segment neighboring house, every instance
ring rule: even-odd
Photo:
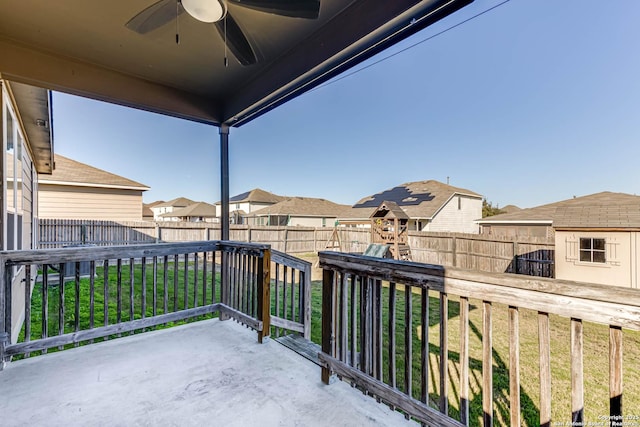
[[[603,192],[552,203],[489,217],[478,220],[481,234],[502,237],[553,237],[554,233],[553,225],[558,209],[573,206],[600,205],[621,205],[629,203],[634,204],[637,197],[622,193]]]
[[[37,232],[38,206],[38,178],[53,171],[53,136],[51,130],[51,113],[50,94],[47,90],[0,79],[0,140],[2,144],[2,153],[0,157],[1,189],[0,244],[2,250],[21,250],[36,249],[38,240]],[[25,268],[13,267],[11,277],[12,302],[11,321],[11,342],[16,342],[24,318]],[[32,274],[36,274],[36,269],[32,269]]]
[[[286,226],[333,227],[338,217],[342,215],[344,211],[349,209],[349,205],[341,205],[324,199],[304,197],[292,197],[268,207],[256,211],[245,219],[251,225],[275,225]]]
[[[39,175],[39,202],[40,218],[69,219],[116,220],[142,220],[142,192],[149,190],[148,186],[60,155],[55,155],[55,167],[52,175]]]
[[[246,192],[232,197],[231,197],[229,202],[230,218],[233,223],[241,223],[244,216],[250,216],[256,211],[283,201],[287,199],[287,197],[277,195],[258,188]],[[216,215],[219,219],[221,215],[221,202],[215,202],[216,210]]]
[[[555,270],[557,279],[587,282],[634,288],[640,287],[640,197],[613,193],[609,193],[604,197],[592,200],[592,204],[561,206],[556,209],[553,226],[555,230]]]
[[[172,212],[160,215],[160,217],[165,217],[178,218],[179,221],[192,222],[214,222],[216,215],[216,206],[203,202],[198,202],[181,209],[177,209]]]
[[[178,217],[164,215],[174,211],[185,208],[197,202],[183,197],[179,197],[166,202],[159,203],[150,207],[153,212],[153,220],[158,221],[181,221]]]
[[[472,233],[478,233],[478,227],[475,221],[482,216],[482,196],[472,191],[452,186],[433,180],[423,181],[406,183],[385,191],[364,198],[359,201],[343,216],[339,218],[341,223],[348,224],[367,223],[373,211],[379,207],[382,202],[387,201],[396,203],[409,217],[408,230]]]
[[[153,221],[154,219],[154,214],[152,208],[157,205],[162,203],[166,203],[162,200],[158,200],[160,201],[155,201],[147,204],[143,204],[143,215],[142,219],[145,221]]]

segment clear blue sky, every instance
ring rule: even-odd
[[[406,182],[433,179],[475,191],[501,207],[508,204],[529,207],[602,191],[640,193],[640,0],[512,0],[493,11],[353,75],[306,94],[240,128],[230,130],[230,192],[232,196],[257,187],[279,194],[326,198],[339,203],[352,204],[363,197]],[[144,194],[145,202],[182,196],[212,202],[220,199],[218,128],[56,93],[54,97],[55,152],[146,184],[152,189]],[[412,45],[501,1],[478,0],[473,4],[373,59],[369,63]]]

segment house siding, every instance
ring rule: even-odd
[[[640,260],[640,233],[636,232],[564,231],[557,230],[555,234],[555,259],[556,279],[595,283],[607,285],[638,288],[640,280],[639,272]],[[579,261],[579,254],[576,253],[580,238],[602,238],[606,241],[605,263],[588,263]]]
[[[142,220],[142,191],[88,187],[77,187],[47,184],[41,182],[39,186],[39,216],[43,218],[64,219],[126,220]]]
[[[422,231],[451,232],[471,233],[475,234],[479,234],[478,225],[474,222],[482,216],[482,199],[456,194],[437,212],[433,219],[424,226]]]

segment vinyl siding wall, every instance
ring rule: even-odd
[[[40,182],[39,187],[39,217],[44,218],[67,219],[125,220],[142,220],[142,191],[85,187],[77,187],[47,184]]]
[[[640,232],[555,231],[555,259],[556,279],[595,283],[617,286],[636,288],[640,287]],[[605,263],[599,263],[581,262],[579,256],[579,238],[598,238],[605,239]]]
[[[446,232],[475,233],[479,233],[478,225],[474,222],[482,217],[482,200],[478,198],[474,198],[466,196],[454,195],[426,226],[422,231]]]

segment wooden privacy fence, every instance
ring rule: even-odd
[[[413,261],[492,272],[505,272],[544,277],[554,277],[554,240],[547,238],[521,238],[517,240],[472,234],[410,231],[408,237]],[[172,222],[124,222],[40,219],[39,224],[39,242],[41,249],[82,244],[103,245],[209,240],[220,239],[219,225],[211,223]],[[230,240],[268,244],[275,250],[291,254],[312,253],[326,250],[329,243],[335,243],[332,228],[231,225]],[[342,252],[363,253],[371,241],[370,228],[338,227],[337,234],[340,243],[338,249]]]
[[[492,425],[530,426],[575,425],[625,425],[624,419],[636,423],[640,403],[636,395],[640,377],[634,357],[640,346],[640,295],[637,290],[590,284],[481,272],[331,252],[320,252],[319,257],[323,273],[322,332],[322,380],[328,384],[334,373],[418,421],[431,425],[445,426]],[[632,362],[627,370],[623,369],[623,337]],[[632,391],[624,394],[623,375]],[[497,329],[493,322],[500,322],[509,324]],[[603,406],[585,414],[600,401]],[[552,392],[552,387],[562,387],[561,392]],[[596,348],[592,342],[595,338],[601,339]],[[623,400],[628,403],[623,414]]]

